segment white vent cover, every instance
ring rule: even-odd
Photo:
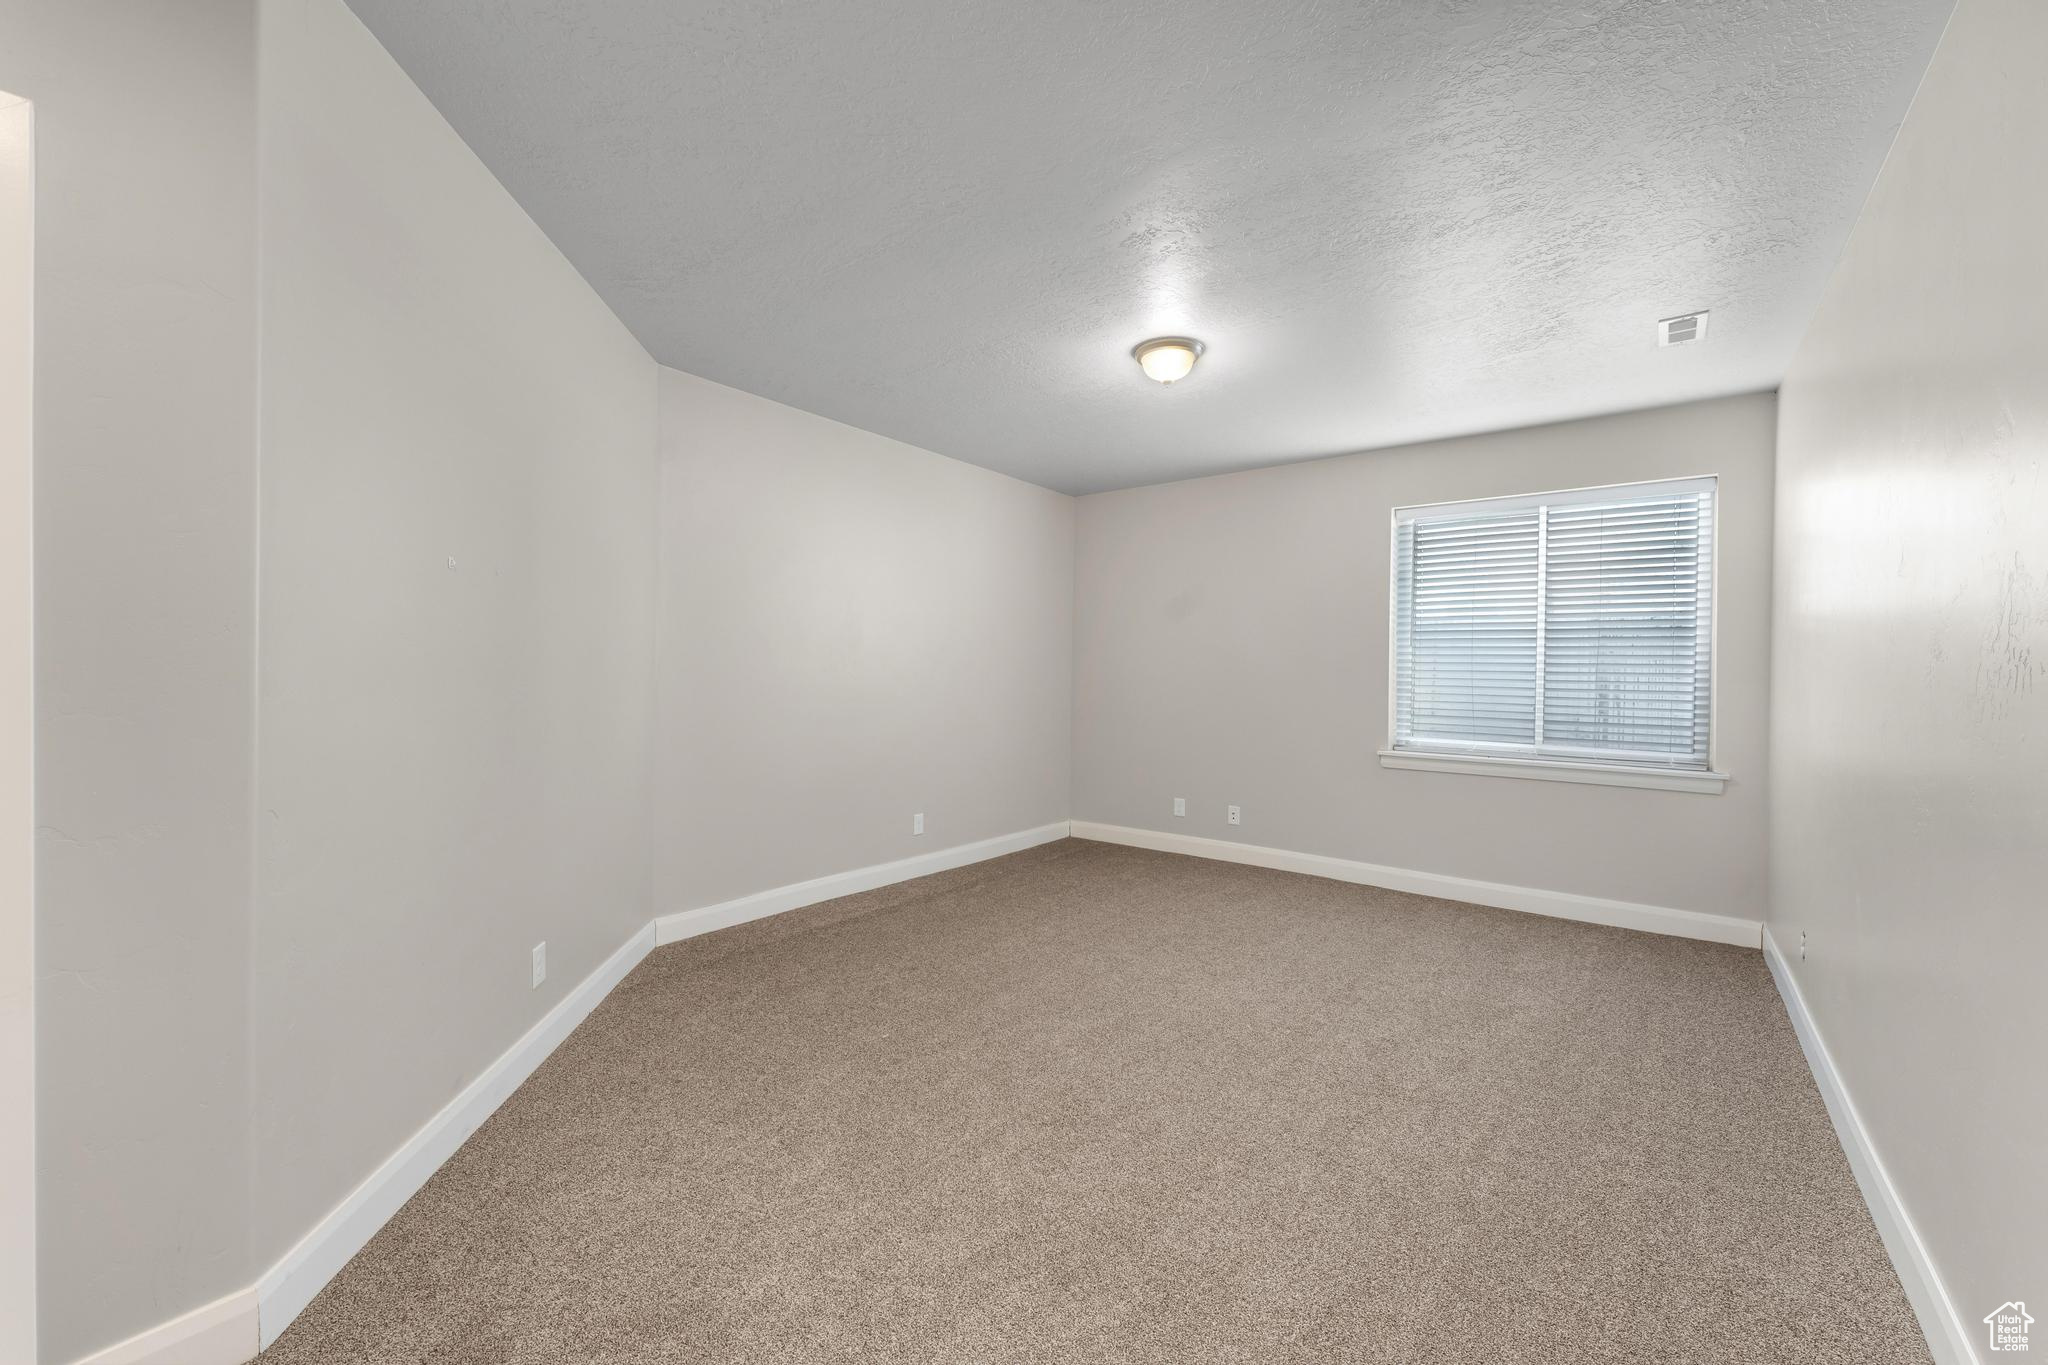
[[[1658,345],[1669,346],[1701,340],[1707,335],[1709,314],[1705,310],[1701,312],[1663,319],[1658,322]]]

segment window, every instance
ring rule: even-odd
[[[1392,767],[1425,767],[1717,792],[1726,778],[1710,770],[1715,479],[1700,478],[1399,509],[1394,513],[1392,736],[1382,761]]]

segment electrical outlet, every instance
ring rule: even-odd
[[[923,813],[916,813],[913,817],[913,835],[923,835],[925,832],[925,818]]]
[[[1177,817],[1185,817],[1186,813],[1186,803],[1185,798],[1179,797],[1173,798],[1173,815]]]
[[[1240,806],[1230,805],[1227,809],[1227,823],[1235,827],[1241,824],[1241,815]]]
[[[1799,957],[1802,961],[1806,959],[1807,955],[1807,942],[1808,936],[1807,931],[1803,930],[1800,932],[1799,949]]]
[[[544,982],[546,975],[546,944],[544,941],[532,948],[532,986],[537,988]]]

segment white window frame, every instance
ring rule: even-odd
[[[1388,518],[1388,559],[1387,740],[1378,757],[1384,768],[1555,781],[1708,794],[1721,794],[1729,778],[1719,765],[1720,713],[1721,507],[1717,474],[1643,480],[1499,497],[1396,506]],[[1708,755],[1705,769],[1575,760],[1561,757],[1495,756],[1479,753],[1396,748],[1398,719],[1399,528],[1401,521],[1442,510],[1479,515],[1610,496],[1627,497],[1629,490],[1667,487],[1690,483],[1708,485],[1714,496],[1709,572],[1712,588],[1709,618]]]

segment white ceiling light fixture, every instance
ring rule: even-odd
[[[1187,376],[1206,348],[1201,341],[1184,337],[1159,337],[1142,342],[1134,348],[1132,354],[1148,377],[1164,385],[1170,385]]]

